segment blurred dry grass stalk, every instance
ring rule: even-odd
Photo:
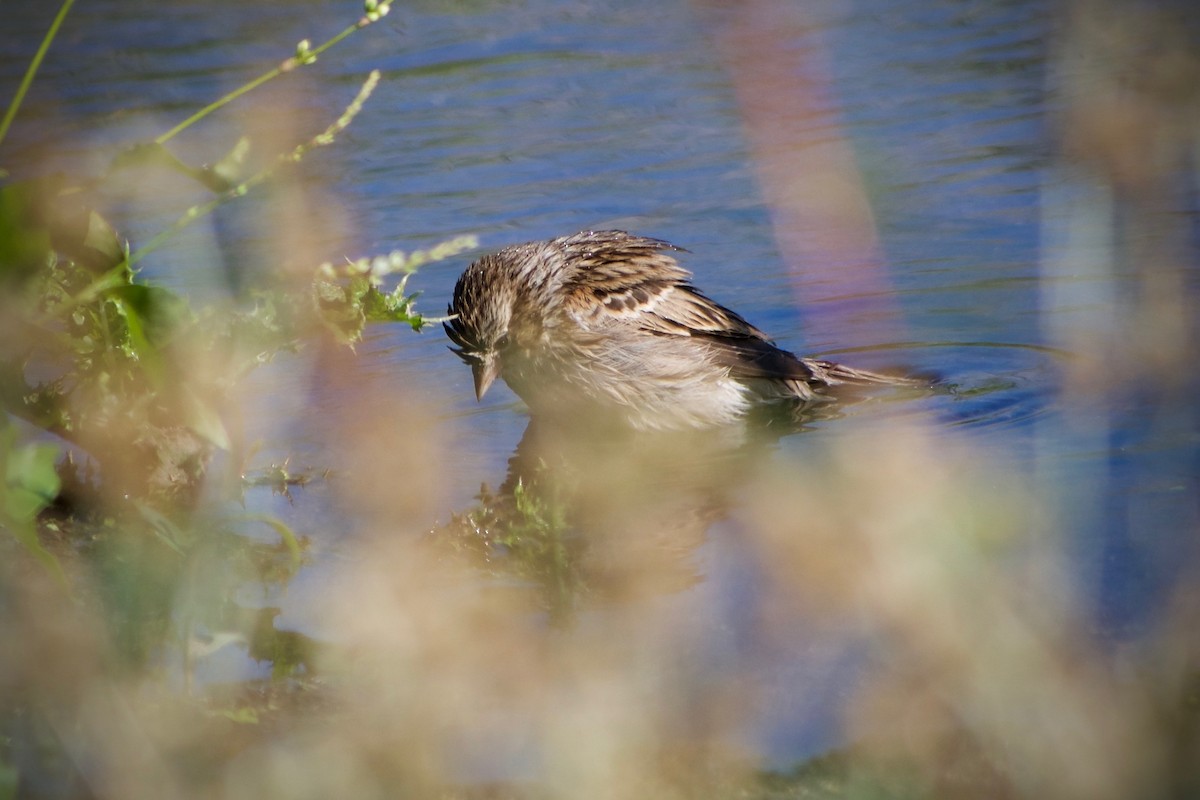
[[[759,510],[764,563],[771,565],[773,596],[782,603],[778,623],[786,629],[795,614],[814,614],[826,624],[862,625],[881,645],[877,667],[848,706],[851,737],[882,762],[917,767],[932,797],[1125,797],[1162,792],[1168,742],[1157,714],[1161,705],[1183,700],[1185,687],[1118,674],[1100,642],[1091,639],[1053,523],[1038,506],[1031,488],[980,467],[977,452],[947,452],[945,436],[898,430],[868,439],[847,438],[821,469],[797,464],[781,481],[777,475],[760,487],[753,506]],[[1162,631],[1167,642],[1179,633],[1173,620]]]
[[[1140,390],[1187,392],[1198,356],[1194,290],[1188,280],[1195,256],[1192,223],[1180,212],[1200,184],[1200,48],[1200,22],[1191,3],[1166,2],[1152,9],[1116,0],[1079,0],[1067,4],[1064,31],[1054,64],[1054,89],[1062,100],[1054,121],[1062,153],[1046,187],[1044,221],[1047,244],[1043,290],[1049,330],[1063,347],[1078,355],[1070,390],[1080,397]],[[1123,287],[1121,293],[1102,287]]]
[[[438,468],[453,455],[434,424],[435,411],[385,385],[345,353],[294,362],[312,381],[350,387],[325,422],[346,478],[334,482],[338,502],[353,510],[361,532],[326,600],[325,623],[334,641],[316,679],[261,689],[258,724],[238,720],[227,701],[179,696],[158,669],[121,666],[90,603],[71,603],[39,570],[8,565],[0,599],[6,645],[0,656],[0,707],[23,709],[0,735],[9,766],[39,763],[31,750],[57,740],[69,764],[20,775],[24,796],[296,798],[449,797],[472,795],[470,773],[492,753],[507,788],[477,787],[476,795],[602,798],[887,796],[1069,798],[1181,797],[1200,788],[1200,737],[1197,730],[1200,592],[1183,590],[1159,626],[1122,661],[1092,636],[1055,531],[1058,512],[1036,487],[952,443],[949,433],[907,424],[843,436],[802,462],[767,461],[762,468],[688,483],[685,498],[736,497],[731,513],[764,579],[752,617],[760,635],[785,641],[799,625],[846,631],[874,642],[872,665],[845,705],[844,719],[855,760],[831,782],[790,785],[774,794],[754,782],[754,758],[733,743],[759,698],[737,670],[695,663],[703,630],[689,619],[707,609],[655,598],[679,590],[678,560],[698,545],[694,527],[664,532],[658,521],[679,513],[680,493],[656,492],[666,468],[661,459],[609,458],[590,465],[589,484],[603,489],[578,497],[606,563],[611,605],[562,629],[545,625],[526,592],[505,581],[488,581],[422,536],[421,523],[442,514]],[[1173,244],[1182,232],[1157,228],[1187,152],[1196,153],[1197,57],[1140,7],[1135,18],[1119,4],[1076,3],[1061,42],[1064,152],[1131,210],[1129,226],[1151,225],[1145,236],[1105,217],[1096,228],[1156,257],[1139,260],[1139,294],[1056,334],[1063,346],[1083,355],[1064,402],[1110,398],[1132,380],[1170,393],[1176,377],[1195,372],[1195,315]],[[268,250],[299,261],[318,246],[332,203],[280,187]],[[1077,61],[1115,65],[1094,88],[1074,83],[1097,69],[1072,70]],[[270,395],[233,394],[230,405],[271,404]],[[195,363],[185,374],[219,375],[221,364]],[[665,539],[655,556],[636,546],[649,535]],[[1145,81],[1122,84],[1123,63]],[[1133,68],[1151,50],[1153,69]],[[678,462],[703,459],[681,449]]]

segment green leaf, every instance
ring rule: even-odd
[[[107,297],[118,303],[121,311],[136,317],[146,344],[158,347],[165,345],[182,326],[193,321],[194,316],[186,300],[168,289],[142,284],[128,284],[107,291]]]
[[[290,556],[293,568],[298,568],[302,561],[304,548],[294,530],[279,518],[270,515],[252,514],[246,514],[234,518],[264,523],[274,529],[287,549]]]
[[[125,250],[117,233],[107,221],[95,211],[91,210],[88,216],[88,227],[82,243],[89,251],[93,251],[106,268],[112,268],[124,260]]]
[[[233,189],[239,181],[248,154],[250,150],[250,141],[248,137],[242,136],[225,156],[208,170],[209,178],[207,185],[215,191],[221,192]]]
[[[187,426],[216,446],[227,451],[232,449],[232,442],[224,423],[216,409],[185,387],[183,397]]]
[[[59,454],[58,446],[48,444],[30,444],[9,452],[6,467],[4,513],[13,520],[27,522],[31,521],[56,498],[62,483],[55,469],[55,462]]]
[[[156,388],[163,389],[167,379],[164,349],[182,325],[194,318],[186,302],[174,293],[166,289],[140,284],[130,284],[115,287],[107,291],[106,296],[112,301],[125,324],[126,352],[141,364],[141,368]]]
[[[218,195],[232,189],[232,183],[217,169],[192,167],[181,160],[160,142],[155,141],[135,144],[119,154],[113,160],[112,169],[139,168],[147,166],[158,166],[167,168],[198,182]],[[226,161],[237,154],[242,145],[240,139],[230,155],[223,158],[221,164],[227,166]]]
[[[46,188],[42,183],[30,181],[11,183],[0,186],[0,281],[20,283],[32,276],[45,264],[51,250],[50,230],[40,221],[39,207]]]
[[[7,529],[20,544],[51,573],[65,590],[68,586],[66,577],[56,557],[41,545],[34,522],[37,515],[55,499],[62,484],[54,466],[59,450],[53,445],[36,443],[14,448],[16,433],[10,426],[0,431],[0,457],[5,461],[5,479],[0,489],[0,528]]]

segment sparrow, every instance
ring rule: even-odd
[[[615,420],[636,431],[679,431],[731,425],[764,405],[784,404],[803,409],[831,399],[837,386],[920,385],[916,379],[878,374],[819,359],[799,357],[775,345],[768,336],[737,313],[706,296],[692,284],[692,275],[674,257],[686,251],[667,242],[614,229],[510,246],[471,263],[457,281],[444,326],[458,356],[471,367],[477,400],[481,400],[499,376],[527,404],[532,417]]]

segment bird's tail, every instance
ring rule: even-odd
[[[838,363],[816,359],[803,358],[801,360],[812,373],[814,382],[821,383],[831,386],[849,385],[854,386],[886,385],[918,388],[931,386],[934,380],[928,376],[912,376],[885,374],[846,366]]]

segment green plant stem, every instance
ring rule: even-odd
[[[201,109],[167,132],[159,136],[154,140],[156,144],[162,144],[169,140],[185,129],[209,114],[279,75],[284,72],[283,67],[276,67],[263,75],[236,89]]]
[[[206,203],[189,208],[169,226],[128,256],[123,266],[131,267],[186,226],[208,214],[224,203],[241,196],[268,179],[284,164],[299,162],[308,151],[316,147],[331,144],[336,136],[350,124],[378,83],[380,75],[379,70],[373,70],[355,98],[338,119],[324,131],[310,140],[279,156],[275,164],[249,178],[232,189]]]
[[[64,0],[64,1],[33,58],[3,119],[0,123],[0,144],[2,144],[15,117],[49,47],[75,0]]]
[[[236,89],[198,111],[165,133],[155,139],[156,144],[164,144],[185,129],[214,111],[235,100],[241,96],[286,72],[290,72],[297,67],[312,63],[322,53],[359,29],[369,23],[365,17],[354,24],[348,27],[318,47],[307,52],[304,58],[293,57],[259,77]]]
[[[230,519],[248,522],[258,522],[268,525],[278,534],[283,544],[288,550],[293,568],[298,568],[302,563],[304,550],[299,538],[290,526],[277,517],[270,515],[249,513],[234,516]]]

